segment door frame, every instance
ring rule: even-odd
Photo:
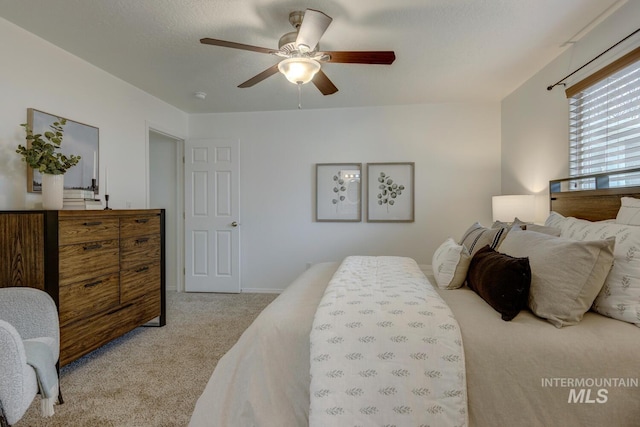
[[[176,220],[174,224],[166,224],[167,227],[171,226],[175,227],[176,235],[176,275],[175,280],[177,292],[184,292],[184,203],[184,142],[186,139],[186,135],[182,136],[174,130],[169,130],[160,125],[145,120],[145,172],[146,170],[145,207],[150,207],[150,132],[161,134],[175,140],[176,142],[176,210]]]

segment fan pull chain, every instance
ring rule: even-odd
[[[297,84],[298,90],[298,109],[302,109],[301,100],[301,90],[302,84],[300,83]]]

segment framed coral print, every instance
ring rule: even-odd
[[[64,178],[64,189],[70,189],[93,190],[97,195],[99,186],[99,128],[80,123],[66,118],[63,141],[60,147],[60,152],[68,156],[72,154],[81,157],[80,162],[66,172]],[[34,134],[41,134],[50,130],[49,126],[62,117],[43,112],[32,108],[27,108],[27,124],[32,129]],[[42,178],[40,172],[27,166],[27,188],[29,192],[41,192]],[[29,140],[26,146],[30,146]],[[92,184],[95,178],[95,186]]]
[[[361,179],[362,163],[344,163],[322,164],[316,164],[316,220],[320,222],[361,222]]]
[[[367,168],[367,193],[368,201],[367,222],[414,222],[414,162],[406,163],[368,163]]]

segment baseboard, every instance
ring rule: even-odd
[[[242,290],[241,288],[241,293],[261,293],[274,294],[278,294],[282,293],[285,289],[274,289],[254,288],[243,288]]]

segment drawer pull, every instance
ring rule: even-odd
[[[83,247],[84,250],[94,250],[102,248],[102,244],[96,243],[97,244],[88,245]]]
[[[137,244],[141,244],[146,243],[149,241],[149,238],[143,238],[139,239],[136,239],[135,243]]]
[[[85,221],[84,226],[89,226],[89,227],[93,226],[97,226],[102,224],[102,221],[96,221],[92,222],[86,222]]]
[[[148,271],[149,269],[149,267],[147,266],[145,266],[135,270],[136,273],[142,273],[140,272]]]
[[[86,288],[90,288],[98,285],[102,283],[102,280],[99,280],[94,282],[88,283],[87,283],[83,286]]]
[[[107,311],[107,315],[111,315],[116,313],[122,310],[129,308],[134,305],[134,303],[130,303],[124,306],[120,307],[119,307],[115,309],[108,312]]]
[[[142,219],[136,219],[135,221],[136,223],[140,223],[143,224],[148,222],[149,220],[148,218],[144,218]]]

